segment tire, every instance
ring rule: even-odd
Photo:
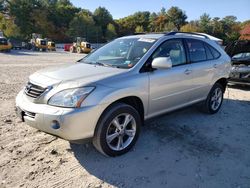
[[[78,54],[82,53],[82,51],[81,47],[77,47],[77,52]]]
[[[223,102],[223,99],[224,89],[222,85],[216,82],[210,91],[205,102],[204,103],[202,107],[203,112],[210,114],[214,114],[218,112],[219,111],[221,106]]]
[[[139,113],[131,106],[123,103],[115,103],[106,110],[105,110],[103,114],[100,118],[98,122],[95,130],[95,134],[93,140],[93,144],[98,151],[107,156],[115,157],[126,153],[133,147],[137,140],[140,132],[140,128],[142,123]],[[129,121],[125,126],[125,119]]]
[[[70,48],[70,53],[75,53],[74,47],[72,45]]]

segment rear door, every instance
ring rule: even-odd
[[[187,45],[190,62],[191,67],[192,71],[192,77],[191,82],[192,94],[190,100],[194,102],[206,98],[208,93],[211,88],[211,80],[212,82],[214,76],[220,65],[220,62],[218,58],[220,57],[220,53],[218,51],[208,44],[200,40],[196,39],[187,39],[185,40]]]

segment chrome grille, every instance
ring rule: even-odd
[[[28,83],[25,88],[25,94],[33,98],[36,98],[40,96],[40,95],[47,89],[40,86],[33,84],[29,82]]]

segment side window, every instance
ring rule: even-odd
[[[215,59],[219,58],[221,54],[214,48],[212,46],[208,45],[208,46],[210,50],[213,55],[214,59]]]
[[[179,65],[187,63],[186,62],[186,58],[185,51],[182,40],[174,39],[172,40],[168,40],[166,41],[158,47],[158,49],[153,53],[152,58],[153,59],[159,57],[170,57],[170,58],[172,62],[172,66],[176,66]]]
[[[210,50],[208,45],[204,44],[206,52],[207,58],[207,60],[211,60],[215,58],[214,57],[211,51],[212,50]]]
[[[188,47],[189,55],[190,53],[190,58],[191,62],[196,62],[203,61],[207,60],[207,57],[205,48],[202,41],[197,40],[193,39],[186,39]]]

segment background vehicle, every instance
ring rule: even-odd
[[[5,52],[10,52],[11,51],[12,45],[5,37],[0,37],[0,51]]]
[[[232,58],[232,68],[229,80],[229,83],[234,84],[246,85],[250,85],[250,41],[248,40],[242,40],[238,41],[235,41],[228,45],[225,49],[225,50]]]
[[[50,40],[48,40],[48,50],[51,51],[56,51],[56,49],[55,42],[54,42]]]
[[[72,45],[73,44],[64,44],[64,51],[70,51],[70,49]]]
[[[210,114],[217,113],[222,105],[224,92],[227,84],[227,80],[231,69],[230,58],[219,45],[204,35],[196,34],[198,37],[191,35],[180,35],[175,32],[165,34],[155,34],[128,36],[117,39],[98,49],[75,64],[65,65],[58,67],[42,70],[30,76],[28,84],[18,95],[16,99],[17,112],[21,119],[30,125],[43,131],[77,143],[79,140],[92,138],[94,144],[98,151],[109,156],[116,156],[128,152],[135,143],[139,135],[140,128],[144,120],[184,107],[201,102],[204,111]]]
[[[86,42],[85,38],[79,37],[77,37],[76,42],[75,41],[71,47],[70,45],[70,52],[73,53],[77,52],[78,53],[90,53],[91,51],[91,44],[87,42]]]
[[[29,44],[28,48],[33,50],[34,51],[46,51],[48,48],[48,43],[47,39],[43,39],[41,35],[42,34],[33,33],[32,35],[32,39],[30,41],[30,46]]]

